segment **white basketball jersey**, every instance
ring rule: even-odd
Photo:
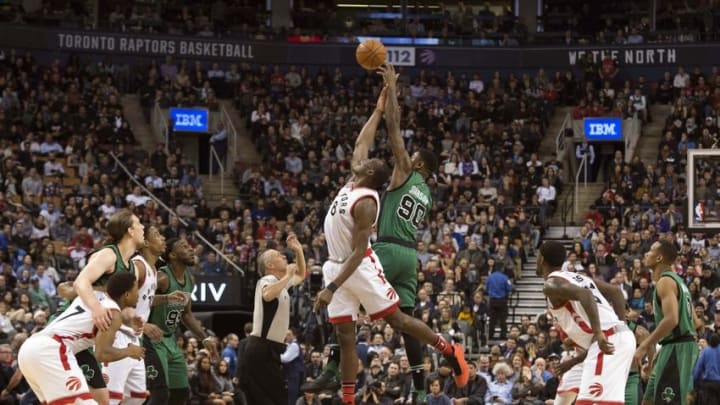
[[[553,307],[548,299],[548,305],[551,313],[558,321],[558,326],[579,346],[585,349],[589,347],[593,339],[593,331],[587,314],[578,301],[569,301],[559,307]],[[614,311],[613,307],[601,293],[592,279],[579,274],[569,272],[555,271],[548,276],[553,277],[561,278],[577,286],[591,290],[597,305],[600,324],[603,331],[607,330],[616,326],[623,324],[619,319]]]
[[[51,337],[57,340],[61,339],[66,346],[74,353],[77,353],[91,347],[93,344],[96,332],[90,308],[84,304],[81,298],[77,297],[67,309],[38,334]],[[116,311],[120,311],[118,304],[105,294],[95,294],[103,307]]]
[[[154,297],[157,287],[157,272],[155,268],[149,264],[145,258],[138,254],[132,258],[133,261],[138,262],[142,262],[146,270],[144,282],[142,286],[139,286],[139,298],[135,310],[135,314],[141,318],[144,323],[148,321]],[[137,266],[135,266],[137,272]]]
[[[376,225],[380,207],[379,198],[377,191],[363,187],[355,187],[352,182],[346,185],[340,190],[332,203],[324,221],[324,229],[325,237],[327,242],[330,259],[337,262],[344,262],[348,256],[352,253],[352,234],[354,226],[353,210],[357,202],[365,198],[370,198],[374,199],[377,205],[378,209],[374,223]],[[368,239],[368,247],[370,247],[370,243]]]

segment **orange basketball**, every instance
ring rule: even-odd
[[[387,51],[384,45],[379,40],[373,39],[369,39],[359,44],[356,50],[356,61],[365,69],[370,70],[374,70],[376,69],[386,62]]]

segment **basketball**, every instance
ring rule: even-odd
[[[356,50],[356,60],[365,70],[374,70],[381,66],[386,61],[387,51],[384,45],[379,40],[373,39],[369,39],[359,44]]]

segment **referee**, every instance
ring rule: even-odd
[[[258,271],[261,277],[256,286],[254,301],[253,327],[244,349],[239,355],[242,378],[240,384],[247,398],[247,404],[280,405],[287,405],[288,397],[285,374],[281,362],[281,355],[285,349],[285,337],[289,328],[290,310],[290,298],[287,289],[303,281],[305,273],[305,260],[302,247],[294,234],[290,234],[287,239],[287,247],[293,250],[296,256],[297,266],[289,265],[285,254],[273,249],[269,249],[262,253],[258,259]]]

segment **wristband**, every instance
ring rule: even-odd
[[[326,286],[326,290],[327,289],[333,293],[337,292],[335,291],[339,288],[333,281]]]

